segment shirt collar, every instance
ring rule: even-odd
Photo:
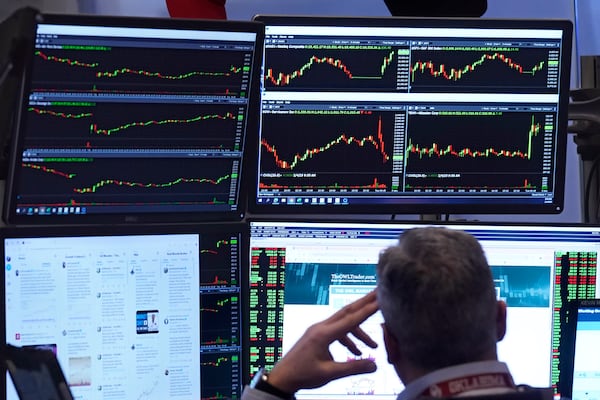
[[[398,395],[397,400],[412,400],[418,397],[431,386],[438,383],[466,376],[481,374],[493,374],[497,373],[510,375],[507,365],[505,363],[493,360],[494,361],[485,361],[469,363],[449,367],[434,371],[419,378],[407,385],[403,391]]]

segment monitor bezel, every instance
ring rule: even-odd
[[[320,227],[324,230],[331,229],[342,230],[341,236],[349,234],[344,229],[352,230],[354,234],[359,234],[362,226],[367,231],[372,227],[389,227],[398,226],[400,235],[408,229],[431,227],[446,227],[463,230],[475,236],[479,242],[486,238],[479,238],[477,230],[482,229],[499,228],[509,231],[513,229],[525,231],[538,230],[542,232],[564,231],[581,232],[592,236],[595,244],[595,236],[600,234],[600,225],[575,222],[552,222],[518,221],[452,220],[415,220],[397,219],[377,220],[366,218],[344,219],[334,216],[322,219],[313,219],[302,217],[296,218],[288,216],[284,216],[277,218],[271,218],[263,216],[252,216],[245,219],[249,225],[248,252],[252,251],[252,233],[254,226],[266,224],[271,231],[266,231],[264,235],[278,235],[272,225],[280,225],[284,227],[295,228],[299,226],[305,229]],[[246,375],[247,383],[250,383],[252,367],[248,359],[246,367],[248,372]],[[561,349],[560,360],[561,366],[569,356]],[[563,346],[565,328],[561,324],[561,346]],[[562,307],[572,309],[574,302],[564,303]],[[563,373],[570,370],[560,368],[560,380],[563,380]],[[301,237],[299,232],[294,231],[290,238]],[[597,301],[600,307],[600,299],[597,300],[580,300],[584,302]],[[249,347],[244,350],[245,356],[251,352]],[[541,240],[531,235],[530,240],[534,241]],[[249,330],[250,321],[248,321],[247,326]],[[246,286],[250,287],[250,280]],[[248,329],[246,335],[251,334]],[[554,300],[550,299],[551,305]],[[395,240],[399,240],[397,235]]]
[[[7,224],[24,225],[56,224],[123,223],[152,223],[222,221],[240,221],[245,217],[247,200],[246,185],[246,169],[252,166],[247,159],[259,126],[258,114],[260,107],[260,87],[259,83],[264,35],[264,24],[253,21],[234,21],[163,18],[65,14],[38,14],[28,42],[23,44],[26,61],[19,88],[19,96],[14,125],[11,135],[8,151],[9,164],[5,187],[2,217]],[[248,96],[246,127],[237,189],[238,195],[236,210],[203,211],[155,211],[134,212],[127,211],[58,215],[20,215],[16,213],[17,195],[17,183],[20,178],[20,170],[16,166],[20,163],[25,130],[27,126],[27,107],[30,93],[36,32],[38,24],[98,26],[133,28],[172,29],[186,31],[202,30],[209,31],[248,32],[256,35],[254,54]]]
[[[355,27],[385,27],[454,28],[559,29],[563,32],[561,55],[562,59],[560,72],[559,97],[556,123],[553,195],[552,203],[535,202],[532,196],[523,202],[508,198],[484,198],[482,202],[475,198],[459,202],[455,199],[442,196],[438,199],[415,194],[416,200],[408,199],[399,196],[386,203],[336,205],[330,204],[308,205],[275,205],[258,202],[259,195],[260,167],[258,159],[255,164],[255,172],[251,182],[251,188],[248,198],[248,213],[262,216],[270,214],[281,215],[308,214],[323,215],[364,214],[547,214],[559,214],[564,210],[565,204],[568,121],[568,110],[571,67],[573,24],[570,20],[550,19],[545,20],[524,19],[444,18],[390,17],[339,17],[302,15],[296,16],[260,14],[254,16],[254,20],[265,24],[267,31],[269,25],[282,26],[326,26],[330,25]],[[259,158],[261,133],[260,129],[252,151]],[[261,94],[264,86],[264,64],[261,79]],[[306,197],[319,197],[318,194],[309,193]]]
[[[198,234],[201,241],[203,235],[239,233],[241,240],[238,246],[238,258],[240,279],[239,286],[240,311],[244,316],[247,311],[248,288],[245,283],[249,281],[248,268],[244,267],[249,265],[249,226],[246,222],[230,221],[223,221],[210,223],[169,224],[157,223],[149,224],[61,225],[17,226],[0,226],[0,256],[3,261],[3,266],[6,261],[5,250],[5,239],[18,239],[48,237],[80,237],[136,235],[147,236],[151,235],[186,234]],[[239,334],[240,340],[239,347],[240,361],[239,366],[241,374],[245,373],[247,366],[247,362],[244,358],[247,347],[248,338],[245,334],[247,330],[247,323],[238,315],[240,330]],[[0,308],[2,312],[2,318],[0,318],[0,344],[7,344],[5,312],[6,301],[4,288],[0,295]],[[3,399],[7,391],[6,373],[0,373],[0,392]],[[5,271],[0,276],[0,287],[5,288]],[[239,380],[240,384],[239,390],[241,394],[245,382],[242,375]],[[200,349],[198,349],[198,357],[200,357]],[[199,268],[203,268],[200,263]]]
[[[583,308],[600,308],[600,298],[594,298],[592,299],[580,299],[568,300],[563,303],[565,318],[561,323],[560,349],[559,358],[559,377],[557,385],[558,394],[565,398],[572,398],[572,393],[573,389],[575,353],[577,336],[577,327],[579,316],[579,310]]]

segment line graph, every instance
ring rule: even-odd
[[[227,247],[230,243],[230,239],[222,239],[217,241],[214,247],[215,248],[204,248],[200,250],[200,254],[204,254],[217,255],[224,251],[227,251]],[[232,245],[237,243],[237,239],[234,239]]]
[[[310,57],[309,61],[298,69],[289,74],[280,72],[276,75],[271,67],[267,71],[266,78],[270,80],[273,85],[280,86],[289,85],[292,80],[302,77],[308,71],[312,69],[314,65],[322,64],[326,64],[341,71],[348,79],[360,79],[377,80],[382,78],[394,57],[394,51],[391,51],[388,56],[384,57],[378,74],[367,76],[354,75],[347,65],[342,60],[331,57],[318,57],[314,55]]]
[[[411,51],[410,78],[412,92],[431,92],[440,91],[459,92],[467,90],[478,93],[485,92],[500,93],[504,92],[517,93],[557,93],[556,82],[558,71],[551,67],[558,62],[558,55],[551,50],[538,48],[518,48],[506,49],[495,51],[461,50],[415,50]]]
[[[382,123],[380,118],[378,123],[376,135],[370,135],[360,138],[349,136],[343,133],[336,138],[324,144],[323,146],[305,149],[303,152],[296,153],[290,161],[283,160],[279,155],[277,149],[271,145],[264,139],[261,140],[261,145],[265,148],[268,153],[272,154],[276,164],[279,168],[292,170],[296,168],[298,164],[315,157],[319,154],[326,152],[336,146],[344,144],[349,145],[355,144],[360,147],[364,147],[368,144],[373,146],[381,155],[383,163],[387,162],[390,157],[386,152],[385,148],[385,144],[383,140]]]
[[[239,284],[240,278],[238,268],[240,261],[239,257],[240,253],[240,238],[238,233],[229,235],[221,236],[215,234],[211,235],[202,235],[200,242],[200,259],[202,267],[200,270],[200,282],[201,288],[206,289],[216,287],[233,287]]]
[[[229,112],[223,115],[216,114],[206,115],[200,115],[184,119],[173,119],[153,120],[127,123],[113,128],[101,129],[95,123],[90,125],[90,133],[100,135],[110,136],[111,135],[130,128],[137,127],[144,127],[156,125],[156,126],[174,124],[188,124],[212,119],[221,120],[236,120],[237,116],[233,113]]]
[[[238,313],[240,305],[238,294],[232,295],[211,294],[209,295],[203,294],[201,297],[201,313],[206,313],[205,318],[213,322],[212,326],[222,325],[220,324],[214,324],[216,315],[213,314],[222,314],[221,317],[224,315],[226,317],[226,321],[222,326],[230,327],[232,323],[232,311],[236,312],[235,320],[238,321]]]
[[[336,114],[313,114],[264,115],[261,144],[259,189],[264,190],[297,189],[304,191],[364,189],[373,190],[384,190],[389,186],[390,181],[394,120],[394,114],[390,113],[366,111],[353,114],[346,114],[342,117]]]
[[[200,352],[200,363],[201,399],[234,399],[239,398],[241,389],[241,360],[240,351],[222,351]]]
[[[288,90],[292,89],[317,90],[362,90],[369,89],[393,91],[396,86],[396,78],[395,71],[397,63],[396,49],[383,46],[373,49],[345,49],[341,46],[337,49],[330,49],[326,51],[318,51],[302,49],[289,50],[267,49],[265,59],[266,64],[264,80],[267,90]]]
[[[491,54],[484,54],[478,59],[471,63],[461,68],[456,69],[452,67],[448,69],[444,63],[437,66],[431,61],[418,61],[411,68],[411,81],[414,82],[416,73],[419,72],[422,74],[428,73],[435,78],[440,77],[447,80],[456,81],[462,79],[467,74],[474,71],[486,61],[494,60],[498,60],[505,64],[510,69],[522,74],[534,75],[544,67],[545,61],[541,61],[528,70],[525,70],[523,66],[517,63],[511,58],[501,53],[496,52]]]
[[[198,71],[194,71],[173,75],[168,75],[163,73],[143,70],[137,70],[125,67],[123,68],[111,71],[97,72],[95,77],[102,78],[113,78],[122,75],[132,75],[170,80],[184,80],[193,77],[227,77],[238,74],[242,71],[242,68],[231,65],[227,71],[218,72]]]
[[[225,328],[227,332],[231,333],[231,326],[235,325],[236,330],[239,326],[239,314],[241,306],[238,294],[218,294],[212,293],[210,294],[202,294],[200,298],[200,309],[202,326],[209,326],[214,327],[221,326]]]
[[[40,165],[32,163],[24,163],[20,164],[22,168],[26,168],[39,171],[46,173],[55,175],[69,179],[71,179],[77,176],[77,174],[64,172],[54,168],[49,167],[44,165]]]
[[[97,102],[54,102],[46,106],[28,107],[29,112],[27,128],[31,133],[29,137],[37,146],[53,148],[88,148],[153,149],[157,148],[180,149],[213,149],[239,151],[242,147],[246,113],[245,105],[234,106],[226,104],[207,104],[203,105],[187,104],[134,103],[124,106],[119,103]]]
[[[542,133],[554,131],[554,114],[506,112],[488,116],[474,115],[459,119],[454,115],[439,115],[433,116],[409,115],[410,130],[405,149],[405,169],[406,179],[405,186],[407,190],[439,189],[458,190],[481,190],[504,189],[547,190],[549,183],[542,178],[553,170],[548,156],[553,150],[553,137]]]
[[[418,156],[421,160],[426,157],[437,157],[452,156],[462,158],[478,158],[482,157],[487,158],[493,157],[516,158],[532,160],[532,141],[539,133],[541,128],[541,124],[535,121],[535,117],[532,116],[526,143],[526,150],[514,150],[500,149],[498,150],[493,147],[488,147],[481,150],[475,150],[468,147],[458,150],[451,144],[442,149],[437,143],[432,143],[431,147],[422,147],[412,143],[412,139],[409,140],[409,144],[406,151],[406,160],[413,154]]]
[[[157,189],[168,188],[176,185],[194,183],[194,184],[201,183],[199,184],[205,183],[213,185],[218,185],[225,181],[230,180],[231,176],[229,175],[224,175],[215,179],[205,178],[187,178],[181,177],[165,182],[153,182],[147,183],[123,180],[115,179],[103,179],[87,187],[77,187],[73,189],[76,193],[94,193],[107,186],[120,186],[150,189]]]
[[[61,57],[53,55],[48,55],[41,51],[35,51],[35,55],[45,61],[56,62],[56,63],[65,64],[69,66],[81,67],[88,68],[94,68],[98,67],[99,63],[97,62],[85,62],[66,57]]]
[[[125,158],[57,158],[34,162],[23,162],[19,171],[19,202],[22,206],[35,205],[57,206],[84,205],[97,207],[104,206],[130,206],[138,209],[145,206],[165,206],[176,207],[196,205],[213,205],[217,207],[229,207],[237,201],[231,188],[236,187],[238,176],[235,161],[226,159],[215,159],[211,160],[190,158],[173,159],[169,158],[139,158],[132,160]]]
[[[216,360],[212,361],[201,361],[201,364],[200,362],[201,367],[221,367],[225,365],[231,361],[231,357],[217,356]]]
[[[304,164],[308,161],[313,161],[330,165],[338,163],[335,168],[339,168],[339,163],[346,158],[327,156],[326,153],[335,151],[346,152],[349,148],[355,150],[371,149],[376,156],[371,158],[377,159],[377,164],[385,164],[390,158],[386,148],[386,141],[392,141],[389,134],[384,133],[383,123],[383,116],[376,117],[375,125],[363,130],[374,133],[357,134],[345,133],[349,131],[360,131],[367,126],[367,121],[374,118],[359,118],[363,115],[357,115],[357,118],[347,118],[353,122],[360,123],[359,127],[350,128],[346,129],[339,127],[340,120],[333,117],[315,117],[310,120],[302,117],[292,117],[278,116],[276,121],[272,121],[275,126],[271,126],[271,117],[265,115],[264,122],[263,136],[261,140],[261,146],[279,170],[305,170]],[[297,132],[303,131],[307,134],[300,135],[292,131],[281,145],[270,144],[272,140],[266,137],[271,131],[274,137],[281,125],[294,126],[298,127]],[[323,139],[321,133],[328,130],[342,132],[331,140]],[[313,146],[307,144],[303,146],[301,143],[289,143],[295,141],[301,136],[301,142],[321,142],[317,145]],[[295,152],[292,147],[305,149]],[[318,162],[323,158],[328,159],[323,163]],[[351,122],[344,121],[346,125],[350,126]],[[334,126],[336,119],[338,122],[338,126]],[[307,126],[307,130],[302,129],[302,126]],[[288,119],[291,125],[286,125]],[[349,158],[348,163],[354,163]],[[281,140],[280,134],[277,139]]]
[[[50,90],[58,90],[65,88],[71,91],[90,90],[91,84],[101,89],[124,93],[131,92],[152,93],[161,91],[181,94],[193,92],[215,93],[237,93],[239,97],[247,97],[247,80],[251,71],[251,51],[213,50],[198,49],[192,52],[186,49],[113,47],[102,51],[51,49],[36,52],[34,63],[32,88],[40,86]]]
[[[93,113],[70,113],[58,112],[50,110],[42,109],[35,107],[29,107],[27,110],[34,113],[38,115],[46,115],[63,118],[68,119],[79,119],[93,116]]]

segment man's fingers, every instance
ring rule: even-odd
[[[334,379],[360,374],[367,373],[371,373],[376,371],[377,367],[374,361],[366,359],[360,360],[355,360],[344,362],[331,364],[331,368],[328,375]]]
[[[339,310],[324,322],[328,327],[328,331],[336,338],[345,333],[352,331],[364,321],[378,310],[378,306],[375,291],[373,291],[356,301],[347,305]]]
[[[347,336],[342,337],[337,340],[343,345],[351,352],[356,355],[360,355],[363,353],[358,348],[354,342]]]
[[[359,327],[356,328],[356,329],[352,331],[352,334],[368,346],[372,348],[376,348],[378,345],[370,336]]]
[[[363,343],[372,348],[376,348],[378,345],[374,340],[359,327],[352,331],[352,334],[358,339],[360,339]],[[362,351],[358,347],[353,340],[346,335],[344,335],[337,340],[355,355],[361,355]]]

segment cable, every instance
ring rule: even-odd
[[[586,223],[590,223],[590,209],[589,211],[590,203],[590,198],[591,192],[592,180],[595,174],[599,173],[597,171],[599,167],[600,161],[600,155],[597,155],[593,161],[587,177],[585,185],[584,206],[584,220]]]
[[[1,72],[0,73],[0,88],[13,69],[14,65],[11,61],[8,61],[6,65],[3,67]]]

